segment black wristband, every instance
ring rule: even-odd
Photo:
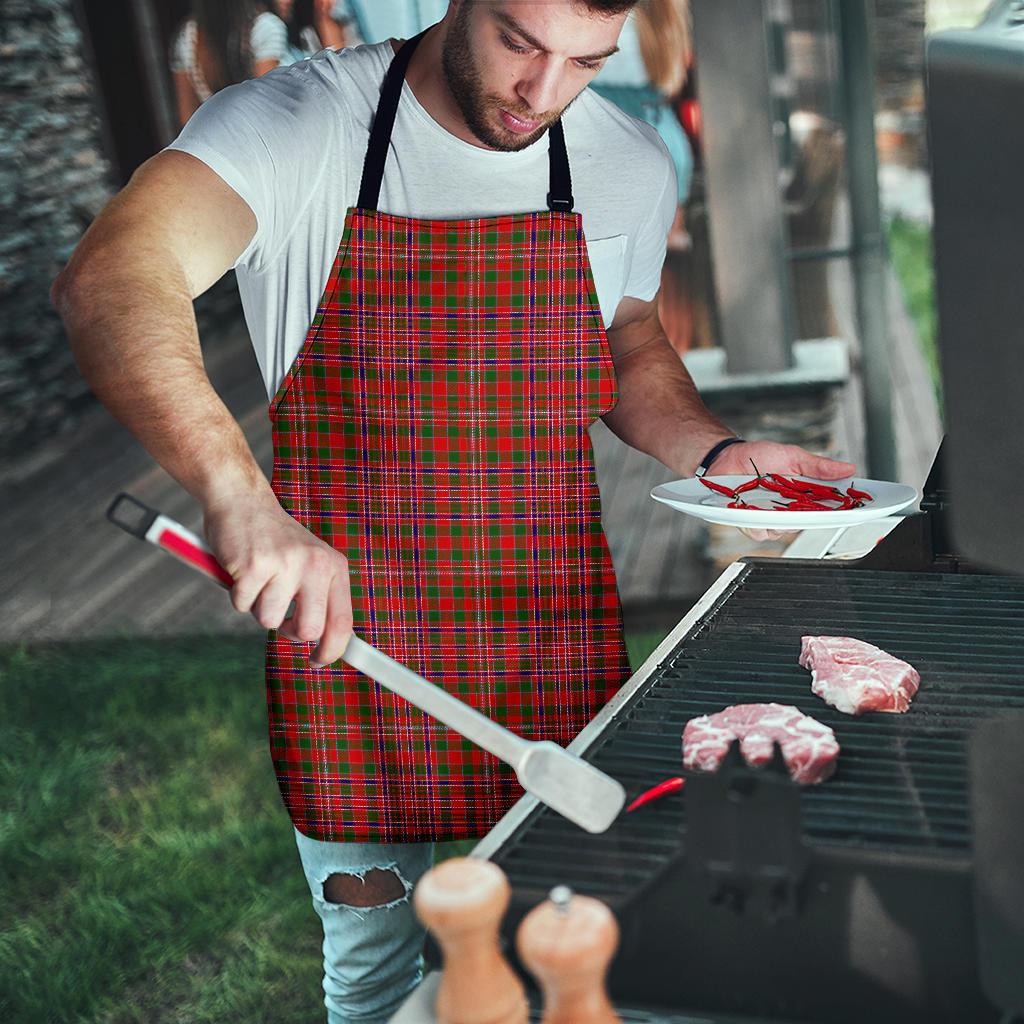
[[[707,473],[715,459],[727,448],[732,445],[738,443],[743,443],[744,439],[740,437],[731,437],[719,442],[709,450],[699,464],[695,472],[695,476],[699,478],[702,477]]]

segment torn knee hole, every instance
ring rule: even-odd
[[[406,896],[406,888],[395,871],[374,868],[366,872],[363,876],[337,873],[330,875],[325,881],[323,886],[324,898],[327,902],[356,907],[372,907],[387,904]]]

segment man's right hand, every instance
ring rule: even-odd
[[[266,629],[276,629],[291,641],[318,642],[310,657],[310,664],[325,666],[340,658],[352,635],[353,621],[348,563],[344,556],[296,522],[271,495],[267,498],[227,501],[207,505],[203,513],[206,538],[221,564],[235,579],[230,598],[237,611],[250,613]],[[295,605],[292,615],[285,617],[293,600]]]

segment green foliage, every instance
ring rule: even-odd
[[[251,639],[204,639],[189,643],[133,640],[4,652],[0,657],[0,794],[0,1018],[7,1022],[90,1021],[117,1024],[148,1021],[310,1021],[320,1017],[319,922],[314,915],[266,750],[261,648]]]
[[[941,369],[938,350],[937,323],[931,231],[928,227],[897,216],[890,223],[888,229],[889,250],[894,269],[900,282],[908,311],[914,323],[930,373],[941,413],[942,401]]]

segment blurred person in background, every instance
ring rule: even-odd
[[[179,126],[183,126],[201,104],[223,88],[266,73],[283,63],[288,63],[288,31],[284,22],[255,0],[193,0],[192,12],[179,29],[172,43],[170,64],[176,95]]]
[[[338,10],[343,11],[351,20],[350,30],[360,43],[375,43],[390,38],[409,38],[443,18],[448,5],[446,0],[335,0]]]
[[[344,0],[275,0],[275,10],[287,27],[288,59],[281,62],[290,64],[314,55],[325,48],[340,49],[353,44],[352,35],[348,28],[351,18]]]
[[[679,208],[672,231],[681,232],[682,208],[689,195],[694,163],[692,147],[675,111],[675,103],[684,86],[692,53],[688,0],[644,0],[631,11],[624,24],[619,40],[619,50],[609,58],[591,85],[593,90],[613,102],[631,116],[642,119],[656,128],[672,159],[676,172]]]
[[[702,279],[694,271],[690,257],[691,239],[684,227],[684,208],[690,194],[694,168],[694,151],[675,108],[687,80],[687,72],[692,60],[692,39],[688,0],[645,0],[630,11],[619,37],[619,51],[611,55],[591,85],[591,89],[617,105],[621,110],[654,126],[665,145],[675,167],[678,202],[670,231],[658,308],[665,331],[674,349],[680,353],[691,347],[693,336],[693,281]]]

